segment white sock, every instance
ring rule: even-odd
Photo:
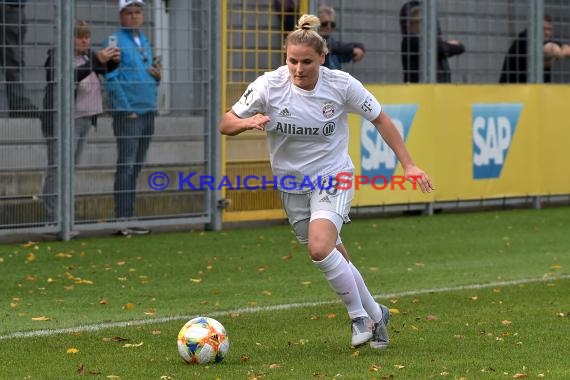
[[[363,278],[357,268],[350,261],[349,265],[356,283],[359,294],[360,299],[363,306],[365,310],[371,319],[376,323],[380,321],[382,317],[382,311],[366,286]]]
[[[320,261],[312,261],[322,271],[332,288],[344,303],[351,319],[367,315],[364,309],[360,298],[359,291],[351,270],[349,264],[335,247],[326,258]]]

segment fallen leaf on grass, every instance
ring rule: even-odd
[[[121,337],[118,336],[117,336],[110,338],[106,337],[102,339],[105,342],[113,341],[118,342],[127,341],[130,339]]]
[[[101,299],[99,302],[99,304],[103,305],[107,305],[108,304],[108,300],[106,299]]]
[[[390,308],[389,310],[392,315],[400,314],[400,313],[399,309],[395,308]]]
[[[139,342],[141,343],[132,344],[128,343],[123,345],[122,347],[124,348],[128,348],[139,347],[143,345],[145,343],[143,342]]]
[[[500,324],[507,326],[511,324],[512,322],[508,320],[504,320],[500,322],[502,323]]]
[[[66,351],[67,354],[75,354],[79,352],[79,349],[72,347],[70,349],[69,347]]]
[[[277,369],[281,367],[280,364],[274,363],[272,364],[270,364],[269,367],[271,369]]]
[[[59,258],[72,258],[73,256],[72,254],[61,252],[58,253],[54,255],[56,256],[54,257]]]
[[[478,296],[474,296],[470,297],[470,299],[474,301],[478,300]]]
[[[549,268],[553,270],[558,270],[562,269],[562,265],[558,264],[554,264],[556,265],[553,265]]]
[[[126,310],[130,310],[134,309],[136,305],[133,303],[130,302],[122,306],[122,309]]]
[[[379,365],[374,364],[368,369],[372,372],[377,372],[381,370],[383,368]]]
[[[336,314],[332,313],[327,314],[327,319],[334,319],[336,318]]]
[[[201,278],[196,279],[192,278],[190,278],[190,281],[194,283],[202,283],[203,281],[203,279]]]
[[[513,375],[513,378],[519,379],[523,378],[527,378],[528,376],[527,374],[519,373],[515,373],[517,374]]]
[[[243,353],[240,357],[240,360],[245,363],[246,362],[249,360],[249,356],[244,354]]]
[[[27,242],[21,245],[22,247],[27,248],[31,247],[39,243],[31,241],[30,241]]]
[[[271,296],[272,294],[270,291],[266,290],[265,290],[262,292],[264,296]]]
[[[51,318],[44,316],[40,316],[38,317],[32,317],[31,319],[34,321],[49,321]]]
[[[351,355],[352,357],[356,357],[360,356],[360,352],[358,350],[354,351]]]
[[[406,367],[403,365],[397,364],[393,366],[397,369],[402,369]]]
[[[77,374],[82,375],[84,374],[85,370],[84,364],[81,364],[79,368],[76,371]]]
[[[438,320],[438,317],[434,315],[427,315],[426,318],[426,320],[430,321],[434,321]]]
[[[28,262],[32,262],[36,260],[37,259],[36,255],[30,252],[27,256],[26,261]]]

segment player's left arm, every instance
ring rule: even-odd
[[[378,116],[370,122],[374,125],[385,141],[395,153],[403,168],[405,177],[411,182],[415,182],[419,183],[421,190],[425,193],[435,189],[428,175],[421,169],[415,165],[409,153],[401,136],[388,115],[382,110]]]

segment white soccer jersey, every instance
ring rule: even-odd
[[[241,98],[232,108],[238,117],[243,118],[259,113],[269,116],[270,120],[266,126],[271,165],[274,176],[278,179],[279,186],[284,176],[294,176],[298,183],[309,178],[316,187],[318,178],[328,178],[342,172],[353,171],[354,167],[348,153],[348,143],[349,137],[347,116],[349,112],[357,113],[369,121],[374,120],[381,112],[380,104],[361,83],[349,74],[338,70],[329,70],[321,65],[317,84],[313,90],[307,91],[292,84],[288,66],[283,66],[274,71],[266,73],[255,80],[247,89]],[[278,187],[285,191],[296,193],[308,192],[312,189],[285,189]]]

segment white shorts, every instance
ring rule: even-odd
[[[331,187],[325,185],[321,186],[323,189],[318,188],[312,192],[300,194],[280,191],[280,196],[290,224],[292,226],[298,240],[302,244],[308,244],[308,226],[312,216],[317,212],[320,217],[327,215],[338,215],[345,224],[350,222],[349,213],[354,194],[354,190],[353,186],[345,190],[341,190],[336,187],[334,183]],[[333,217],[324,217],[337,225]],[[337,228],[340,234],[339,225]]]

